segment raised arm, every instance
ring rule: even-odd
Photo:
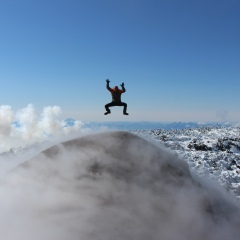
[[[122,87],[122,92],[126,92],[126,90],[124,86],[124,84],[123,82],[120,86]]]
[[[111,88],[109,86],[109,81],[110,83],[109,79],[106,79],[106,87],[110,92],[111,90]]]

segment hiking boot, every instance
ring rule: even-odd
[[[111,113],[112,112],[108,111],[103,114],[106,115],[107,115]]]

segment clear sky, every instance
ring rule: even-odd
[[[24,108],[29,102],[39,109],[48,106],[56,105],[61,107],[65,117],[72,117],[80,120],[101,121],[145,121],[240,121],[239,93],[240,89],[240,0],[20,0],[0,0],[0,80],[1,86],[0,105],[9,105],[16,109]],[[122,116],[122,108],[112,108],[112,115],[104,116],[104,105],[112,100],[110,94],[105,87],[106,78],[110,79],[111,86],[119,85],[124,81],[127,91],[122,96],[122,101],[127,102],[130,116]]]

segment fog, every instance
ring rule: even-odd
[[[239,203],[231,196],[216,186],[191,175],[187,163],[154,144],[127,132],[107,132],[82,137],[56,145],[38,154],[29,161],[23,163],[1,178],[0,196],[1,200],[0,211],[0,226],[1,238],[5,240],[80,240],[113,240],[127,239],[136,240],[150,239],[173,240],[215,240],[240,239],[240,224]]]

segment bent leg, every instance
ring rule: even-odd
[[[112,102],[107,104],[106,103],[105,108],[107,112],[104,114],[106,115],[111,113],[110,109],[108,108],[111,107],[115,106],[115,103]]]
[[[120,102],[122,103],[118,103],[118,106],[123,106],[124,108],[123,109],[123,113],[124,115],[128,115],[127,110],[127,104],[124,102]]]
[[[124,107],[123,112],[124,115],[129,115],[127,112],[127,105],[128,104],[124,103]]]

